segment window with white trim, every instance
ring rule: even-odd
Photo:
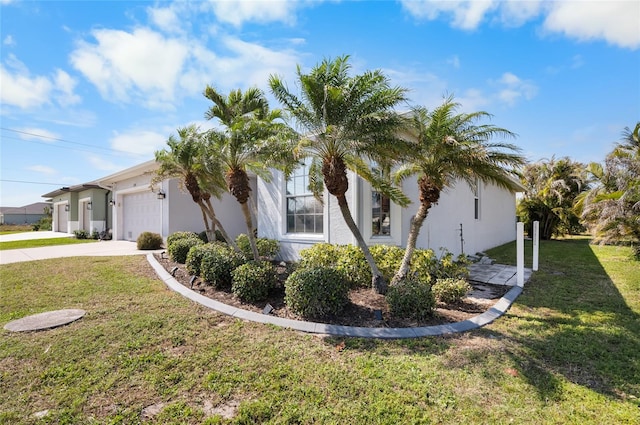
[[[382,193],[372,190],[371,193],[371,219],[372,237],[381,236],[391,236],[391,222],[392,216],[390,199]]]
[[[474,219],[479,220],[480,218],[480,185],[481,181],[478,179],[476,179],[475,187],[472,187],[473,194],[474,198]]]
[[[306,159],[303,164],[294,171],[286,182],[286,233],[323,234],[323,203],[316,199],[309,188],[309,168],[311,163],[311,159]]]

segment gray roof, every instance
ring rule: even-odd
[[[5,214],[44,214],[44,208],[51,208],[51,204],[44,202],[39,202],[31,204],[20,207],[0,207],[0,213]]]

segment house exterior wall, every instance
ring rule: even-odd
[[[431,209],[417,240],[417,248],[432,248],[437,253],[444,248],[456,255],[461,253],[472,254],[514,240],[516,235],[515,226],[515,193],[490,185],[481,185],[479,192],[479,219],[475,218],[474,193],[466,182],[459,182],[455,187],[443,193],[438,204]],[[299,251],[319,242],[327,242],[337,244],[356,244],[355,239],[345,223],[335,198],[325,193],[324,201],[324,233],[315,235],[286,234],[285,180],[281,173],[275,171],[273,180],[268,183],[258,178],[259,236],[279,240],[281,244],[281,259],[291,261],[299,259]],[[385,244],[405,246],[410,226],[410,220],[417,210],[418,189],[415,179],[406,180],[402,188],[413,202],[406,208],[392,206],[392,230],[390,236],[373,236],[371,228],[371,187],[366,183],[350,173],[347,197],[353,217],[368,244]],[[461,242],[460,224],[464,241]]]

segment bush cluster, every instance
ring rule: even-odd
[[[270,262],[261,261],[259,262],[251,261],[239,266],[231,272],[232,281],[232,285],[231,289],[233,294],[243,301],[250,302],[257,302],[266,299],[270,290],[276,286],[277,282],[277,276],[275,267]]]
[[[256,246],[260,257],[272,259],[279,253],[280,246],[277,240],[265,238],[256,238]],[[253,256],[248,235],[244,234],[241,234],[236,237],[235,241],[238,247],[248,259],[253,257]]]
[[[167,237],[167,245],[171,245],[174,241],[181,239],[192,238],[198,238],[198,234],[194,232],[186,231],[179,231],[173,233]]]
[[[238,253],[232,248],[225,244],[219,243],[211,243],[209,247],[205,251],[202,256],[200,264],[200,276],[206,281],[216,288],[230,287],[232,280],[231,272],[246,261],[243,255]]]
[[[313,267],[295,270],[287,279],[285,283],[285,304],[295,313],[305,318],[320,318],[340,313],[349,302],[348,294],[349,290],[348,284],[343,278],[343,274],[334,269],[323,267]]]
[[[433,293],[429,284],[418,280],[414,278],[409,278],[404,280],[397,285],[389,287],[386,297],[390,309],[393,315],[404,318],[422,320],[432,316],[435,305],[435,299]]]
[[[149,232],[143,232],[138,236],[137,241],[137,250],[154,250],[162,248],[163,240],[160,234]]]
[[[216,248],[212,248],[212,245],[216,244],[205,243],[193,246],[188,252],[185,264],[186,268],[190,275],[197,276],[201,276],[201,264],[202,260],[208,251]]]
[[[167,250],[170,257],[173,261],[183,264],[186,262],[188,254],[191,248],[195,246],[205,244],[197,236],[191,237],[184,237],[176,239],[174,238],[172,242],[168,242]]]
[[[454,278],[443,278],[441,279],[437,279],[432,286],[432,291],[436,300],[445,303],[455,303],[461,300],[471,288],[470,284],[468,283],[466,279]]]

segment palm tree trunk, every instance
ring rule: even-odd
[[[356,239],[357,242],[363,253],[372,273],[372,288],[379,294],[385,294],[387,290],[387,283],[378,268],[373,257],[352,216],[347,201],[345,194],[336,196],[341,213],[347,225]]]
[[[221,223],[217,218],[213,207],[210,200],[206,200],[206,205],[202,200],[198,203],[203,211],[206,211],[207,215],[209,216],[215,227],[217,227],[225,240],[235,251],[239,253],[241,252],[233,240],[229,236]]]
[[[256,239],[253,230],[251,211],[247,201],[240,204],[244,215],[247,228],[248,232],[248,236],[250,243],[251,248],[253,257],[255,261],[259,261],[259,253],[257,249]]]
[[[417,238],[421,228],[428,214],[429,206],[421,203],[415,216],[412,218],[406,248],[400,267],[392,279],[391,286],[395,286],[405,279],[409,272],[411,263],[411,259],[416,246]]]

